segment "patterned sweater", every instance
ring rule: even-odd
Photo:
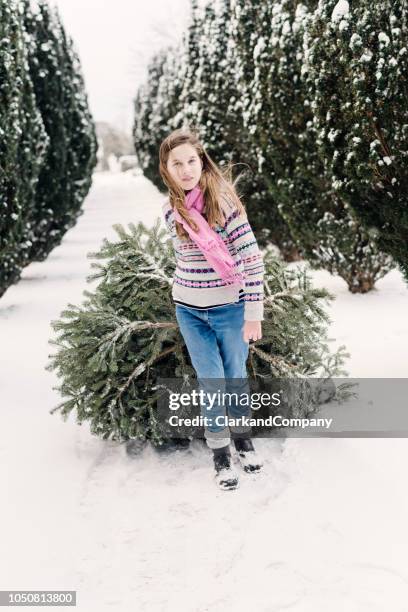
[[[222,227],[218,224],[213,228],[222,238],[235,262],[238,270],[247,273],[247,278],[241,284],[227,285],[209,265],[204,255],[197,245],[190,239],[182,240],[177,236],[173,211],[168,197],[162,206],[163,215],[168,231],[171,236],[176,258],[176,267],[173,279],[172,296],[174,301],[202,307],[225,304],[239,301],[240,296],[244,296],[244,320],[259,321],[264,319],[263,299],[264,295],[263,277],[264,273],[263,257],[249,223],[232,202],[222,198],[221,203],[226,221]]]

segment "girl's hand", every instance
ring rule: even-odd
[[[257,340],[262,338],[261,321],[245,321],[243,329],[243,337],[245,342],[249,342],[249,340]]]

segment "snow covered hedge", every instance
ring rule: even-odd
[[[350,7],[346,0],[264,0],[223,0],[203,4],[193,0],[191,24],[179,49],[167,49],[153,59],[148,80],[139,90],[135,105],[134,140],[141,167],[159,188],[163,187],[158,171],[158,149],[161,139],[171,130],[186,125],[197,129],[210,153],[217,162],[232,160],[250,168],[243,192],[253,226],[262,247],[271,242],[279,247],[284,259],[296,258],[296,250],[316,268],[323,268],[342,277],[352,292],[366,292],[373,288],[376,281],[399,263],[408,280],[408,222],[406,202],[408,135],[407,111],[408,33],[404,0],[361,2]]]
[[[263,175],[303,255],[316,268],[323,268],[342,277],[352,292],[366,292],[395,265],[391,257],[381,252],[361,222],[356,219],[349,205],[333,187],[333,179],[329,161],[320,144],[320,133],[314,122],[315,108],[311,102],[308,84],[307,59],[309,46],[322,44],[320,29],[313,31],[311,25],[315,14],[316,2],[297,3],[292,0],[266,0],[260,7],[257,0],[233,0],[232,29],[243,93],[244,123],[257,148],[259,165],[258,169]],[[321,97],[329,97],[330,93],[322,82]],[[323,65],[329,73],[333,64],[331,59]],[[330,77],[334,89],[337,85],[336,74]],[[345,96],[351,96],[348,88],[341,93]],[[331,3],[326,1],[318,4],[324,6]]]
[[[304,44],[306,56],[305,73],[309,101],[314,115],[313,121],[319,147],[331,188],[336,197],[346,203],[382,251],[390,254],[399,265],[408,282],[408,14],[405,0],[377,0],[354,2],[327,0],[320,3],[310,20]]]
[[[13,283],[19,279],[22,269],[31,262],[45,259],[54,247],[60,243],[66,231],[74,225],[81,212],[81,206],[91,184],[92,171],[96,163],[97,144],[93,121],[90,114],[80,65],[71,40],[66,34],[56,9],[51,10],[44,0],[29,4],[29,0],[0,0],[0,234],[0,296]]]
[[[19,278],[20,270],[30,262],[29,253],[32,246],[31,240],[33,236],[32,226],[35,213],[35,189],[48,144],[48,138],[41,115],[36,103],[33,84],[29,73],[26,38],[22,23],[22,18],[15,3],[8,0],[0,0],[0,296],[8,286]]]
[[[157,156],[160,142],[171,130],[187,125],[197,130],[208,152],[216,162],[222,165],[231,162],[236,165],[233,169],[234,177],[240,176],[239,186],[250,214],[260,247],[272,242],[277,245],[286,261],[299,259],[297,248],[285,221],[280,214],[261,173],[257,172],[257,152],[243,125],[243,111],[241,103],[241,87],[237,79],[236,61],[231,36],[231,1],[224,0],[218,4],[210,3],[201,10],[196,1],[192,2],[191,22],[181,45],[177,48],[166,49],[154,56],[150,62],[147,81],[138,89],[134,109],[134,145],[144,174],[161,190],[166,189],[158,172]]]

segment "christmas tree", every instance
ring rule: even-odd
[[[52,326],[58,335],[49,342],[58,349],[50,358],[47,370],[55,370],[62,383],[56,388],[65,399],[51,411],[58,411],[65,419],[74,410],[78,423],[89,422],[92,433],[105,439],[120,440],[149,440],[155,445],[161,445],[163,441],[157,415],[157,402],[164,391],[156,385],[158,378],[180,378],[186,381],[195,379],[195,373],[177,323],[171,291],[175,262],[172,242],[158,220],[151,230],[142,223],[129,225],[128,232],[120,224],[114,227],[120,239],[116,242],[105,240],[99,252],[90,254],[94,271],[87,280],[100,281],[93,292],[86,291],[82,306],[69,304]],[[336,352],[330,352],[327,335],[328,318],[323,302],[334,298],[326,290],[313,288],[305,272],[287,270],[268,250],[264,256],[265,270],[265,316],[262,339],[251,344],[248,360],[248,376],[259,379],[278,377],[304,380],[306,386],[312,377],[326,378],[344,375],[345,346],[341,346]],[[317,408],[317,400],[312,406],[309,399],[300,407],[300,414],[309,414]],[[347,395],[347,388],[338,388],[334,397],[340,401]]]

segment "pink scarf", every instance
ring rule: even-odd
[[[198,185],[186,194],[185,202],[185,206],[189,212],[190,217],[198,224],[199,231],[195,232],[181,216],[178,211],[174,208],[174,216],[176,221],[180,222],[188,233],[191,239],[195,242],[202,252],[208,262],[224,281],[228,285],[232,285],[237,283],[241,284],[246,277],[245,275],[235,269],[236,264],[220,235],[215,232],[201,214],[204,207],[204,200],[203,193]]]

